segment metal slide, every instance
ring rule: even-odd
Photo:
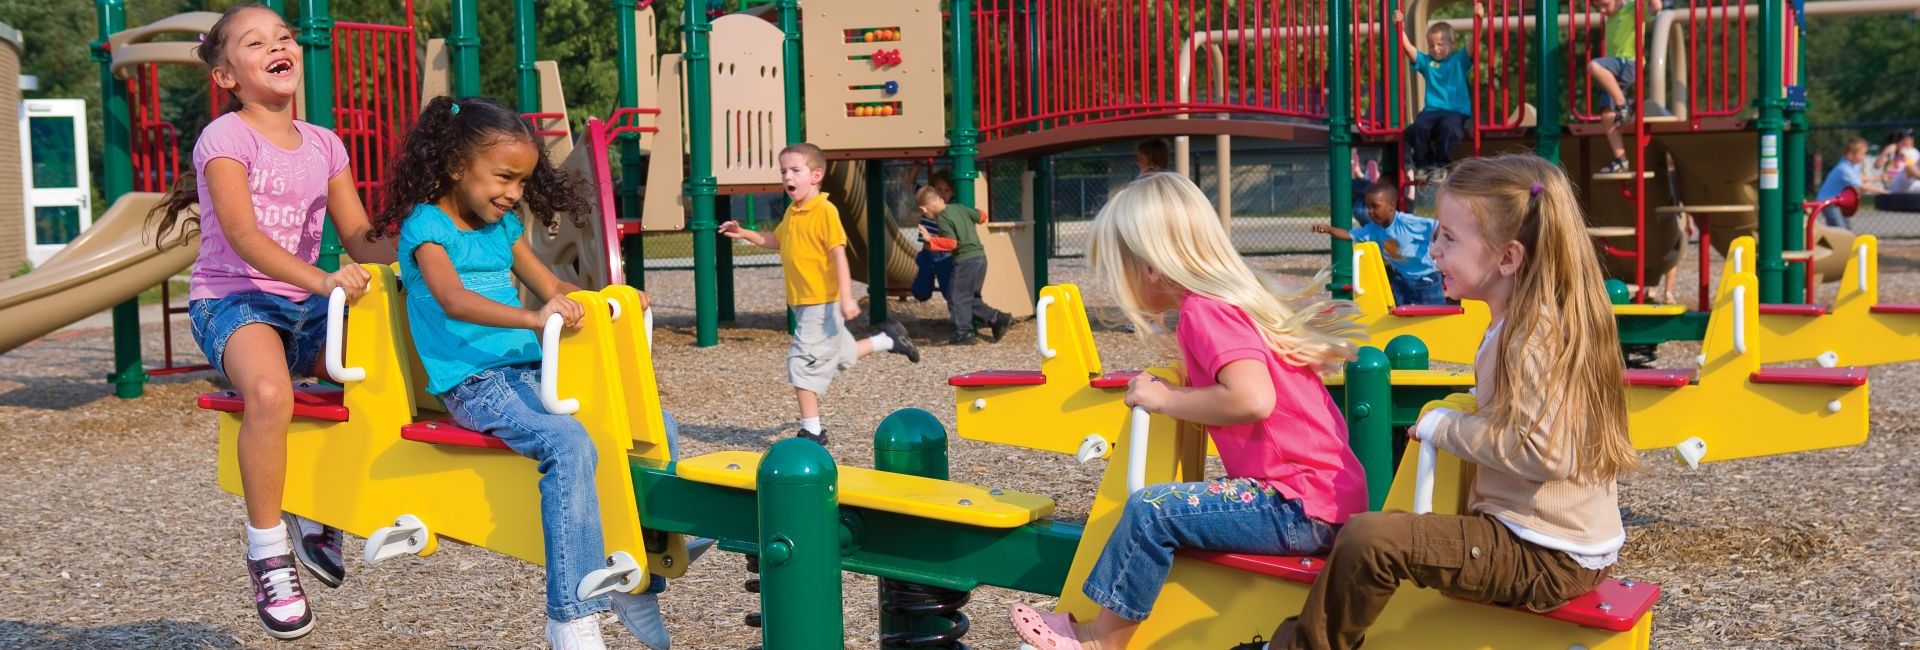
[[[89,229],[28,275],[0,282],[0,352],[4,352],[121,303],[188,267],[196,257],[199,243],[197,232],[160,251],[147,227],[147,215],[162,199],[158,193],[128,193],[117,200]]]

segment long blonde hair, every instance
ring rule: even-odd
[[[1162,172],[1147,174],[1131,182],[1101,210],[1094,220],[1090,256],[1096,276],[1102,278],[1142,337],[1165,337],[1167,311],[1149,309],[1143,297],[1149,268],[1185,290],[1239,307],[1252,319],[1269,345],[1284,361],[1299,366],[1323,368],[1353,357],[1357,345],[1353,303],[1315,298],[1316,288],[1326,274],[1298,288],[1281,287],[1257,275],[1235,251],[1213,208],[1195,184],[1179,174]]]
[[[1497,341],[1499,367],[1495,372],[1490,415],[1497,431],[1517,431],[1516,392],[1552,390],[1541,425],[1553,436],[1570,436],[1575,480],[1596,483],[1610,480],[1637,467],[1637,458],[1629,439],[1622,376],[1624,370],[1617,329],[1594,246],[1587,234],[1585,220],[1567,177],[1560,168],[1530,154],[1516,154],[1466,160],[1456,166],[1440,191],[1467,203],[1485,239],[1496,251],[1517,240],[1525,249]]]

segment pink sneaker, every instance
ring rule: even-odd
[[[290,553],[247,562],[253,587],[256,610],[262,625],[269,635],[282,640],[296,639],[306,635],[312,629],[314,618],[301,586],[293,557]]]

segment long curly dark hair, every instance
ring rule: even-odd
[[[479,150],[512,138],[532,144],[540,154],[525,188],[522,216],[531,215],[544,227],[552,228],[557,213],[568,213],[575,227],[585,227],[584,218],[593,208],[579,189],[577,180],[549,164],[544,143],[527,120],[503,102],[489,97],[470,97],[456,100],[445,96],[431,100],[406,136],[399,155],[391,160],[387,174],[387,203],[372,219],[366,238],[371,241],[398,235],[401,224],[419,203],[433,203],[454,189],[453,175]]]
[[[190,167],[177,175],[174,184],[147,216],[148,225],[152,226],[157,223],[157,227],[148,229],[155,234],[156,247],[164,249],[176,229],[198,228],[198,218],[190,215],[183,221],[180,216],[198,202],[196,174]],[[208,30],[202,42],[194,48],[195,54],[210,70],[223,63],[228,36],[227,32],[233,18],[245,11],[256,10],[274,11],[264,4],[250,2],[236,5],[226,10]],[[241,108],[241,102],[235,94],[227,92],[220,114],[230,113]]]

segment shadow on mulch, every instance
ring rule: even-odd
[[[5,620],[0,620],[0,646],[25,649],[84,648],[95,650],[164,648],[237,649],[244,647],[235,638],[211,626],[168,620],[160,620],[87,628],[80,628]]]
[[[795,428],[792,424],[785,424],[764,428],[721,427],[699,426],[682,421],[680,432],[683,439],[715,444],[727,449],[742,448],[761,448],[778,439],[792,434]]]
[[[101,378],[53,378],[18,376],[0,377],[0,383],[20,383],[18,387],[0,394],[0,407],[16,407],[49,410],[67,410],[77,408],[96,401],[113,397],[115,387]],[[192,382],[211,378],[217,387],[226,388],[231,386],[214,372],[204,371],[148,378],[149,387],[163,384]]]

